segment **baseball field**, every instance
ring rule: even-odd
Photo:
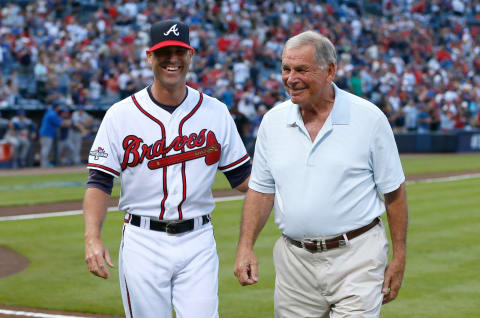
[[[402,156],[402,162],[408,181],[407,187],[410,216],[408,239],[407,267],[403,285],[398,298],[393,302],[384,306],[381,317],[464,318],[480,317],[480,277],[479,273],[480,241],[480,154],[461,154],[457,155],[418,155]],[[124,316],[118,284],[117,268],[111,269],[111,279],[103,280],[90,274],[84,264],[83,225],[82,215],[77,213],[70,215],[5,218],[5,216],[59,202],[77,202],[82,199],[87,173],[85,169],[72,172],[22,173],[7,173],[0,170],[0,248],[12,250],[28,259],[28,266],[20,272],[0,278],[0,318],[4,309],[20,308],[25,311],[32,309],[49,310],[84,317],[89,313],[113,316]],[[217,247],[220,256],[219,291],[221,317],[236,318],[254,318],[273,317],[273,291],[275,275],[272,262],[272,247],[280,234],[271,218],[256,243],[256,251],[260,261],[260,282],[253,286],[241,287],[232,273],[238,236],[242,199],[218,202],[213,217]],[[103,238],[116,264],[123,220],[121,212],[111,211],[104,225]],[[225,178],[219,175],[215,184],[215,190],[229,188]],[[9,258],[0,253],[0,267],[8,266]],[[118,198],[120,186],[116,184],[113,195]]]

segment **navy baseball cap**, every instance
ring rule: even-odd
[[[153,24],[150,29],[150,47],[147,52],[152,52],[160,48],[170,46],[179,46],[184,47],[193,51],[194,50],[190,45],[189,33],[189,29],[188,25],[179,21],[173,20],[167,20],[163,21],[160,21]]]

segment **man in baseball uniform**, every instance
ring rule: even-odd
[[[275,220],[283,234],[274,246],[274,261],[276,272],[274,302],[275,318],[321,317],[378,317],[382,304],[394,300],[400,288],[405,267],[407,220],[408,214],[404,177],[393,134],[387,119],[376,105],[338,88],[333,82],[336,71],[336,54],[334,46],[327,38],[313,31],[307,31],[291,38],[285,44],[282,57],[282,81],[291,99],[276,106],[264,116],[258,132],[253,167],[244,206],[240,239],[234,272],[242,286],[258,282],[258,262],[253,250],[253,246],[271,211],[275,206]],[[387,210],[393,249],[393,257],[388,265],[388,242],[383,224],[379,218]]]
[[[171,317],[173,304],[177,317],[218,317],[218,259],[210,214],[215,207],[211,189],[217,169],[224,172],[232,187],[246,192],[251,167],[250,159],[225,104],[186,85],[186,76],[195,50],[190,46],[188,25],[178,21],[162,21],[153,24],[150,30],[150,48],[145,52],[154,74],[153,84],[112,106],[106,113],[91,149],[88,163],[89,177],[84,203],[86,262],[90,271],[99,277],[108,278],[110,273],[105,265],[113,266],[110,256],[101,239],[101,227],[106,215],[106,203],[111,191],[114,177],[121,177],[121,194],[119,206],[125,213],[119,259],[119,273],[124,308],[127,317]]]

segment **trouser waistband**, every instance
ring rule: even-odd
[[[297,241],[285,235],[284,236],[291,244],[297,247],[306,249],[313,252],[320,251],[325,251],[330,249],[335,248],[341,247],[346,245],[345,236],[348,241],[359,236],[372,228],[380,222],[380,218],[376,218],[370,223],[360,228],[350,231],[346,233],[330,239],[325,240],[307,239],[301,241]]]

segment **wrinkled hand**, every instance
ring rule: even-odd
[[[252,250],[243,250],[239,249],[237,252],[237,255],[235,264],[234,273],[237,278],[239,282],[242,286],[254,284],[258,282],[258,261],[256,256]]]
[[[397,296],[402,283],[405,267],[405,260],[403,259],[400,260],[392,259],[385,272],[384,282],[382,290],[382,294],[384,294],[384,296],[382,304],[385,304],[395,299]]]
[[[85,244],[85,261],[87,264],[89,271],[93,274],[104,279],[108,279],[110,275],[106,264],[110,267],[115,267],[111,260],[109,253],[101,239],[95,238],[97,239],[86,239]]]

